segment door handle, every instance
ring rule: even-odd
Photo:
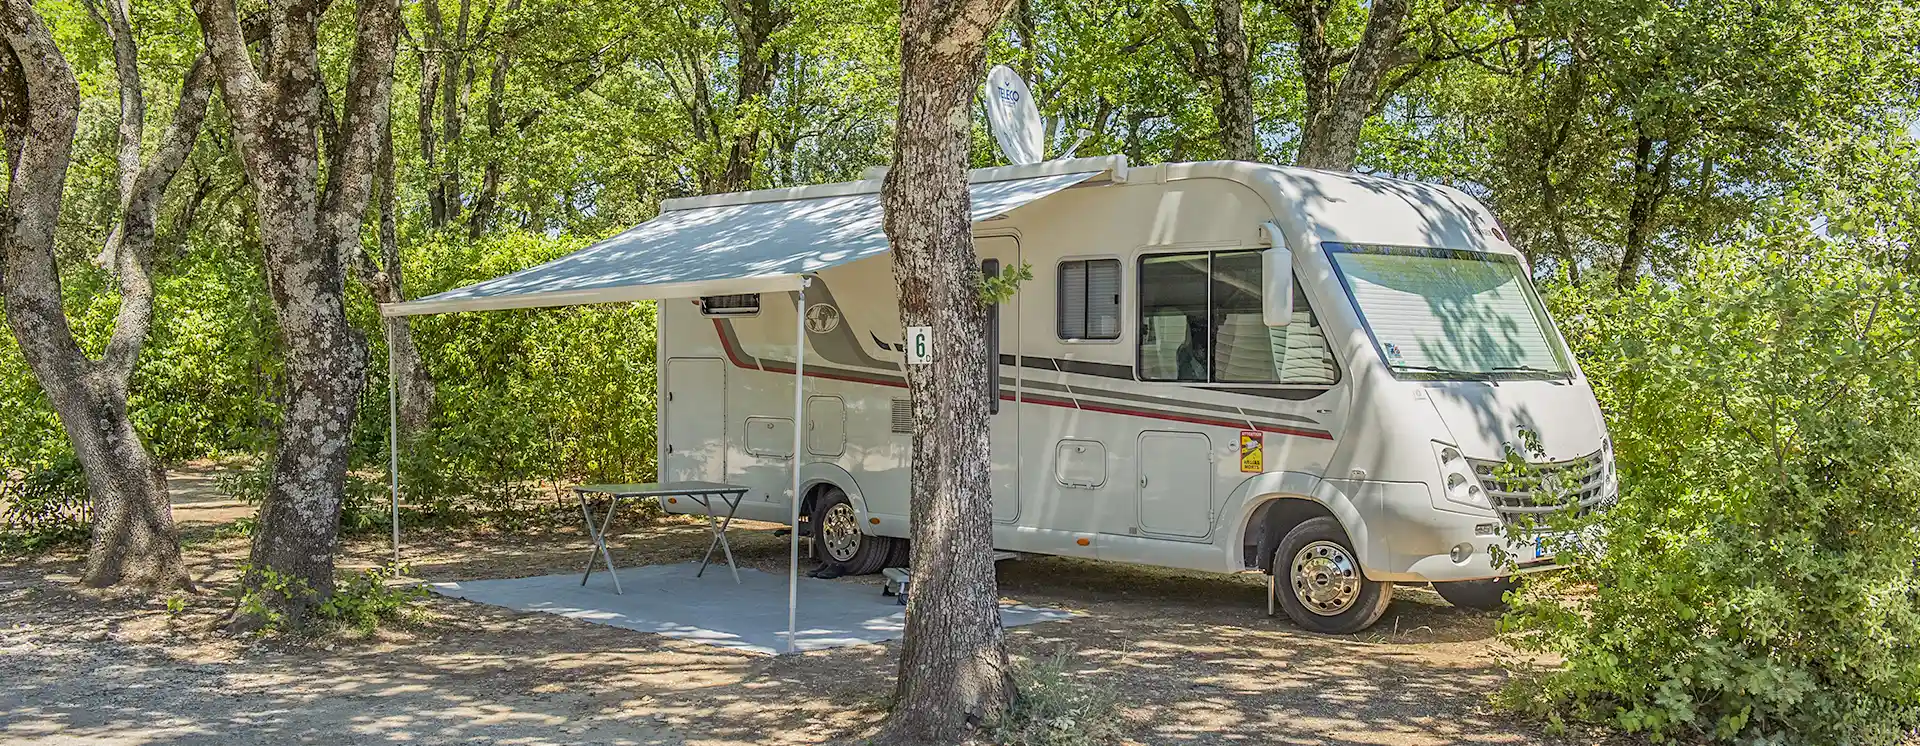
[[[669,443],[666,447],[666,454],[674,454],[674,447]]]
[[[1144,487],[1148,486],[1149,481],[1148,477],[1142,475],[1139,480],[1139,485],[1144,488]]]

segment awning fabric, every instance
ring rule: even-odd
[[[883,212],[878,191],[847,193],[849,185],[840,185],[840,194],[806,197],[811,188],[786,192],[795,198],[758,200],[714,206],[699,206],[700,199],[684,209],[667,209],[659,217],[560,259],[483,282],[407,302],[383,306],[383,315],[396,316],[539,307],[787,290],[796,288],[799,275],[882,254],[889,246],[881,224]],[[1097,170],[971,183],[972,219],[977,222],[995,217],[1103,173]]]

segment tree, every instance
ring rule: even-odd
[[[357,250],[376,165],[387,131],[399,12],[395,0],[362,0],[356,9],[355,42],[343,92],[344,106],[337,120],[325,88],[318,50],[319,25],[327,0],[314,0],[274,6],[265,22],[270,26],[259,66],[252,60],[233,0],[194,0],[193,8],[218,71],[218,83],[233,124],[235,144],[255,193],[254,205],[283,352],[283,411],[270,487],[262,505],[244,586],[270,610],[297,626],[331,593],[338,524],[350,443],[366,364],[365,341],[349,326],[344,307],[345,259]],[[326,158],[320,153],[324,122],[339,123],[326,129]],[[263,620],[242,617],[235,622],[245,627]]]
[[[1340,9],[1332,0],[1291,0],[1281,6],[1298,31],[1297,48],[1305,105],[1295,165],[1338,171],[1351,171],[1359,158],[1362,133],[1369,118],[1380,112],[1396,94],[1441,63],[1480,55],[1518,40],[1502,12],[1492,5],[1464,0],[1444,0],[1436,8],[1416,7],[1412,0],[1379,0],[1366,4],[1364,25],[1351,45],[1343,45],[1338,37]]]
[[[204,120],[211,88],[209,59],[203,54],[192,63],[157,151],[142,163],[146,107],[136,45],[124,0],[91,1],[86,6],[111,42],[120,102],[117,157],[118,220],[101,255],[103,265],[119,276],[120,303],[109,341],[98,359],[88,357],[64,310],[62,282],[54,245],[81,98],[72,68],[28,0],[6,0],[0,14],[6,49],[0,57],[0,125],[5,127],[11,177],[5,206],[4,305],[15,339],[60,419],[86,477],[93,521],[83,584],[95,587],[121,585],[152,590],[191,587],[181,561],[165,476],[134,425],[129,406],[131,379],[152,327],[155,297],[152,270],[155,229],[162,195],[192,150]]]
[[[941,351],[930,365],[908,366],[907,378],[914,415],[910,503],[915,586],[910,598],[894,708],[882,730],[881,743],[946,743],[956,741],[971,725],[1005,712],[1014,692],[998,607],[992,542],[987,389],[979,372],[986,369],[987,308],[982,296],[982,280],[972,241],[967,171],[973,95],[983,72],[986,41],[1013,0],[909,0],[903,3],[901,25],[902,82],[893,161],[883,186],[884,226],[894,253],[894,277],[904,326],[930,326]]]
[[[1194,19],[1182,0],[1170,0],[1168,10],[1184,33],[1191,52],[1190,63],[1195,79],[1205,81],[1215,92],[1214,112],[1221,157],[1232,160],[1254,161],[1259,159],[1259,145],[1255,135],[1254,99],[1248,37],[1243,20],[1242,0],[1211,0],[1213,23],[1210,37]]]

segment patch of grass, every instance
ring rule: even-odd
[[[1017,663],[1014,672],[1018,694],[1014,707],[992,728],[993,743],[1009,746],[1094,746],[1116,743],[1120,740],[1117,693],[1110,687],[1075,675],[1068,652],[1063,651],[1046,658]]]

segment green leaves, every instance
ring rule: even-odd
[[[1738,243],[1696,248],[1697,267],[1660,286],[1647,282],[1624,294],[1582,285],[1557,287],[1550,297],[1608,412],[1622,474],[1624,501],[1601,518],[1610,551],[1563,573],[1533,582],[1502,629],[1522,648],[1564,656],[1565,667],[1545,672],[1531,691],[1508,691],[1507,704],[1536,712],[1557,712],[1667,739],[1696,734],[1727,742],[1806,743],[1893,743],[1920,718],[1920,569],[1920,352],[1920,295],[1908,268],[1882,261],[1872,247],[1813,233],[1803,213],[1786,210]]]

